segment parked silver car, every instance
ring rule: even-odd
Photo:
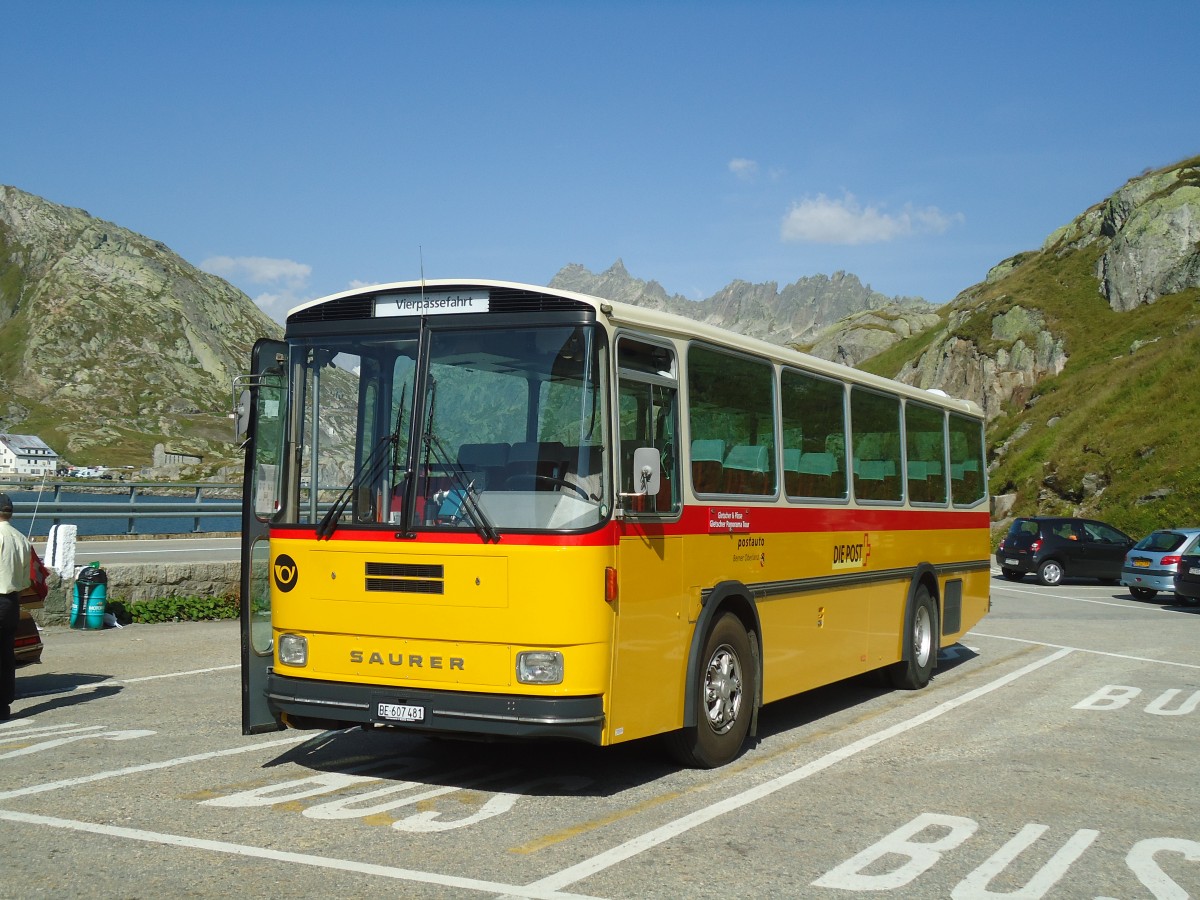
[[[1129,589],[1134,598],[1141,600],[1150,600],[1160,591],[1175,592],[1175,577],[1182,555],[1200,546],[1200,528],[1183,528],[1158,530],[1151,533],[1137,543],[1126,555],[1121,574],[1121,583]]]

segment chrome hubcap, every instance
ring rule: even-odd
[[[740,661],[730,646],[723,644],[716,649],[707,667],[704,684],[704,699],[709,725],[716,734],[724,734],[732,727],[738,716],[743,700],[743,682]]]
[[[932,651],[932,624],[927,607],[922,606],[917,609],[913,629],[913,657],[919,666],[923,667],[928,664]]]

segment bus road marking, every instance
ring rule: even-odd
[[[686,815],[531,884],[527,889],[561,889],[607,869],[721,816],[760,800],[826,769],[933,720],[966,704],[985,696],[1073,653],[1072,648],[1064,648],[980,687],[976,688],[903,722],[862,738],[771,780]]]

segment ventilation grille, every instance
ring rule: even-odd
[[[592,307],[583,302],[527,290],[491,287],[486,289],[490,297],[489,311],[496,314],[565,311],[590,311]],[[290,316],[287,323],[362,319],[371,319],[374,315],[375,295],[371,294],[339,299],[305,309]],[[435,290],[479,290],[477,286],[464,285],[460,287],[439,285]]]
[[[382,592],[436,595],[442,595],[444,591],[444,566],[434,564],[419,564],[369,562],[365,563],[365,587],[368,592]]]

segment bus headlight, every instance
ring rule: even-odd
[[[280,636],[278,648],[278,657],[281,664],[290,666],[301,667],[307,665],[307,641],[305,637],[297,634],[285,634]]]
[[[561,652],[553,651],[526,651],[517,654],[517,676],[519,682],[529,684],[560,684],[564,679],[564,660]]]

